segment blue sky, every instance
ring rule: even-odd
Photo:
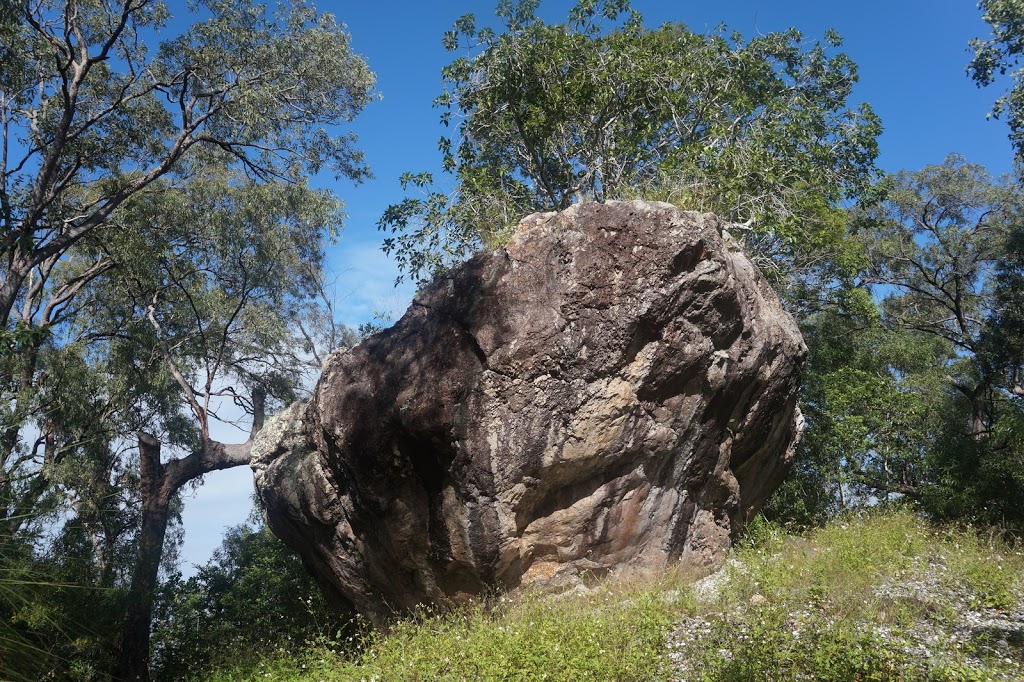
[[[809,39],[820,39],[828,28],[836,28],[845,39],[843,50],[859,64],[861,81],[854,94],[854,103],[868,101],[883,120],[880,165],[888,173],[938,163],[954,151],[1000,175],[1011,170],[1011,154],[1004,123],[986,120],[986,113],[999,92],[994,88],[979,90],[966,78],[967,40],[988,34],[972,0],[863,0],[859,2],[829,2],[825,0],[632,0],[650,27],[668,21],[683,22],[696,32],[712,31],[721,22],[747,36],[795,27]],[[379,100],[372,103],[353,127],[376,177],[360,185],[324,182],[345,200],[349,217],[341,241],[330,249],[330,264],[335,274],[340,317],[350,325],[370,320],[376,310],[401,314],[411,295],[410,287],[394,288],[395,266],[380,252],[381,235],[374,226],[385,208],[403,197],[397,178],[404,171],[435,170],[438,164],[437,141],[444,132],[431,105],[442,86],[439,70],[454,56],[444,51],[440,38],[458,16],[472,11],[482,24],[493,18],[494,0],[354,2],[320,0],[318,6],[348,25],[355,51],[363,55],[378,78]],[[224,527],[243,522],[250,511],[251,473],[242,468],[210,475],[185,508],[186,539],[182,554],[185,564],[205,562],[219,543]],[[545,0],[540,14],[552,22],[564,18],[572,0]],[[177,25],[185,18],[184,0],[168,0]]]

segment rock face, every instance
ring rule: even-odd
[[[483,253],[427,288],[395,326],[329,358],[310,403],[291,407],[260,433],[252,465],[272,530],[298,551],[332,600],[377,619],[424,602],[447,606],[491,588],[663,567],[671,561],[709,567],[717,563],[743,525],[783,479],[802,425],[795,399],[806,349],[798,330],[760,273],[723,235],[724,224],[713,216],[679,211],[667,203],[585,203],[560,213],[536,214],[525,219],[508,246]]]

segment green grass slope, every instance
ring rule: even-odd
[[[646,584],[606,583],[562,595],[498,597],[451,614],[425,614],[395,623],[390,631],[280,649],[198,676],[220,682],[271,680],[306,682],[417,680],[675,680],[693,682],[757,680],[1024,680],[1024,557],[1021,550],[969,529],[936,528],[905,511],[878,512],[843,519],[804,536],[789,535],[767,524],[756,524],[722,570],[695,583],[677,574]]]

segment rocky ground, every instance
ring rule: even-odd
[[[818,655],[847,656],[840,646],[830,651],[831,641],[821,642],[822,631],[852,629],[858,632],[857,642],[873,643],[890,661],[892,675],[863,679],[1024,681],[1024,596],[1018,590],[1012,596],[1013,605],[989,603],[966,583],[958,582],[946,563],[934,559],[872,588],[880,610],[871,609],[872,618],[841,622],[839,614],[827,604],[827,597],[811,598],[805,604],[775,603],[773,596],[756,592],[740,603],[723,596],[738,583],[750,577],[748,567],[733,559],[727,566],[695,583],[694,594],[700,605],[699,614],[680,621],[668,636],[669,655],[677,671],[674,682],[694,682],[704,679],[708,662],[723,668],[747,669],[749,661],[738,662],[737,650],[749,657],[748,648],[764,638],[765,620],[777,622],[779,606],[786,607],[782,618],[786,636],[774,639],[779,651],[762,651],[766,663],[778,654],[779,679],[819,679],[803,672],[791,676],[781,671],[803,649],[818,648]],[[732,642],[722,639],[723,627],[732,634]],[[709,655],[708,645],[718,645]],[[916,614],[908,622],[907,613]]]

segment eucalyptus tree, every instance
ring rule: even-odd
[[[0,322],[6,328],[12,315],[26,325],[32,321],[24,312],[39,304],[32,294],[65,252],[88,233],[111,225],[119,206],[163,176],[195,147],[215,148],[260,176],[289,177],[327,166],[351,178],[366,172],[349,136],[330,134],[324,127],[348,121],[365,104],[373,78],[362,60],[351,52],[346,32],[331,18],[300,2],[282,3],[274,13],[249,1],[204,0],[198,6],[213,15],[150,52],[146,40],[170,15],[159,0],[127,0],[120,2],[46,0],[14,3],[15,25],[3,32],[0,109],[4,143],[0,169],[0,201],[4,238],[0,250],[5,262],[0,285]]]
[[[250,1],[200,0],[195,7],[204,18],[150,50],[170,14],[160,0],[47,0],[18,2],[5,3],[0,25],[0,340],[0,387],[4,394],[0,442],[0,497],[8,509],[14,504],[7,488],[23,480],[23,471],[41,466],[45,445],[19,442],[24,427],[37,412],[39,356],[57,329],[69,322],[82,289],[114,267],[114,260],[102,249],[83,250],[92,260],[73,254],[87,238],[108,245],[125,238],[124,212],[136,197],[171,191],[190,183],[201,164],[183,164],[198,154],[243,168],[251,178],[296,182],[309,173],[326,170],[358,181],[368,173],[352,136],[335,130],[361,111],[371,95],[373,76],[362,59],[352,52],[346,31],[332,18],[297,0],[284,2],[272,9]]]
[[[71,259],[91,260],[99,250],[114,263],[112,269],[91,281],[77,297],[78,313],[65,330],[64,353],[80,347],[103,389],[98,392],[118,410],[105,418],[106,434],[90,443],[68,429],[58,432],[64,460],[53,472],[96,470],[92,478],[115,490],[119,484],[107,479],[113,472],[129,470],[137,493],[138,526],[129,589],[117,680],[147,679],[151,607],[168,525],[179,491],[212,471],[247,464],[254,434],[262,427],[267,408],[293,400],[311,363],[294,315],[311,304],[318,290],[325,233],[340,220],[338,202],[330,195],[297,183],[257,182],[231,171],[214,172],[208,164],[202,176],[180,189],[139,197],[123,210],[124,232],[114,245],[93,238],[83,240]],[[237,444],[218,438],[216,423],[241,427]],[[81,496],[80,475],[58,481]],[[113,547],[117,537],[106,537],[104,527],[100,544]],[[89,458],[91,449],[107,455]]]
[[[151,603],[163,554],[170,545],[166,530],[181,509],[180,490],[199,484],[204,473],[247,463],[252,434],[260,428],[266,410],[295,398],[319,367],[323,341],[351,342],[353,336],[316,306],[322,294],[323,240],[340,219],[337,199],[297,183],[257,183],[236,171],[206,163],[203,177],[181,188],[134,199],[124,211],[121,239],[112,243],[86,237],[62,265],[73,272],[77,261],[89,262],[102,250],[115,266],[85,286],[75,300],[70,322],[53,331],[41,360],[37,402],[44,417],[45,467],[27,472],[24,498],[36,493],[36,515],[50,507],[60,512],[60,532],[50,547],[53,566],[74,565],[78,570],[62,579],[103,590],[71,592],[68,613],[82,612],[77,606],[98,601],[107,606],[94,609],[93,624],[108,634],[84,633],[73,642],[62,642],[56,631],[33,635],[61,648],[64,660],[86,657],[97,671],[110,670],[105,657],[120,659],[116,679],[146,679]]]
[[[842,243],[846,224],[841,202],[868,194],[874,176],[880,122],[867,105],[850,109],[847,104],[858,73],[850,58],[834,52],[840,37],[829,31],[825,43],[808,44],[796,29],[745,40],[737,34],[696,34],[677,22],[648,30],[625,0],[580,1],[563,24],[547,24],[536,15],[538,1],[503,1],[498,4],[501,31],[479,26],[472,14],[461,17],[444,37],[445,48],[462,54],[442,70],[445,90],[435,101],[443,123],[454,127],[453,134],[440,140],[443,168],[451,176],[452,188],[438,187],[430,173],[404,175],[405,186],[422,192],[388,208],[379,225],[395,233],[384,242],[410,276],[417,277],[483,246],[506,238],[512,225],[528,212],[565,209],[571,202],[643,196],[671,200],[686,208],[718,212],[748,228],[746,238],[770,268],[779,259]]]
[[[300,0],[287,0],[271,8],[249,1],[199,0],[195,24],[157,44],[169,12],[160,0],[21,0],[0,5],[0,393],[0,505],[7,537],[46,511],[74,516],[90,540],[97,574],[90,583],[119,587],[131,582],[132,599],[122,638],[121,678],[146,679],[148,616],[167,520],[179,489],[209,471],[244,462],[248,444],[220,443],[211,429],[225,400],[241,406],[250,432],[260,427],[268,400],[285,400],[305,360],[290,349],[307,347],[316,332],[286,343],[310,305],[311,285],[319,276],[323,232],[340,224],[336,200],[306,187],[305,177],[324,170],[358,182],[368,173],[353,137],[338,129],[362,110],[371,96],[374,75],[351,49],[344,27]],[[125,569],[124,552],[134,552],[134,567]]]

